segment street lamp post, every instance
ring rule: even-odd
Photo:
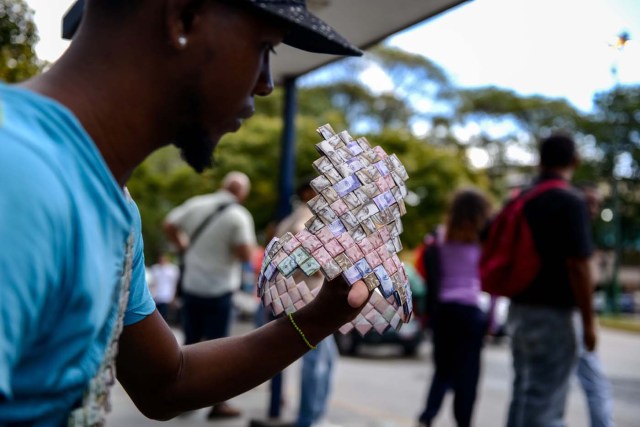
[[[613,166],[611,180],[612,178],[613,220],[615,245],[614,250],[614,254],[613,267],[609,292],[609,298],[608,305],[611,312],[615,314],[619,313],[619,298],[620,292],[619,273],[622,254],[621,210],[618,181],[615,171],[617,161],[619,141],[615,132],[613,137],[617,139],[612,142]],[[630,37],[628,32],[621,32],[610,46],[621,53],[629,41]],[[620,86],[620,82],[618,74],[618,64],[615,60],[611,68],[611,73],[614,80],[614,90],[613,97],[615,97]]]

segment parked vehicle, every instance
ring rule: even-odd
[[[417,352],[419,345],[423,341],[425,334],[420,321],[415,316],[407,323],[402,325],[399,331],[391,328],[381,335],[375,331],[371,331],[361,337],[358,332],[354,330],[347,334],[336,333],[335,338],[340,354],[349,355],[357,355],[360,348],[364,345],[375,345],[386,344],[397,345],[401,347],[403,356],[414,356]]]
[[[379,334],[373,330],[362,336],[354,329],[350,333],[342,335],[339,331],[334,335],[340,354],[349,355],[357,355],[360,348],[366,345],[396,345],[401,347],[403,356],[412,356],[416,354],[420,343],[424,340],[426,322],[424,318],[424,312],[426,305],[426,288],[423,281],[411,265],[405,264],[405,268],[410,284],[413,296],[413,302],[414,312],[409,322],[402,325],[399,331],[390,328],[382,334]]]

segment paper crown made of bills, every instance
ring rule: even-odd
[[[343,334],[354,328],[362,335],[373,329],[382,334],[388,327],[399,328],[410,319],[412,312],[411,292],[405,269],[397,254],[402,248],[399,236],[403,229],[400,217],[406,213],[405,205],[407,172],[395,154],[388,155],[380,146],[371,147],[364,137],[353,139],[346,130],[337,134],[327,123],[316,130],[325,139],[315,145],[322,156],[312,163],[319,175],[310,182],[317,195],[306,203],[314,215],[297,234],[287,233],[270,241],[266,248],[258,284],[258,295],[275,316],[296,311],[312,300],[320,288],[310,290],[304,280],[296,282],[292,276],[298,269],[308,277],[320,271],[329,281],[341,274],[350,285],[362,280],[373,294],[359,315],[340,329]]]

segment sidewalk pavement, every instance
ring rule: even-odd
[[[360,357],[342,357],[338,362],[335,382],[328,414],[329,421],[343,427],[414,427],[416,415],[421,408],[433,370],[431,359],[431,345],[428,340],[422,344],[417,357],[404,359],[377,354]],[[599,351],[605,370],[613,385],[614,399],[614,414],[617,427],[638,427],[640,420],[640,335],[602,328],[599,340]],[[243,411],[242,416],[234,419],[207,421],[208,409],[199,410],[164,423],[148,420],[138,412],[122,388],[117,384],[112,393],[113,410],[106,425],[113,427],[181,426],[186,427],[251,427],[251,421],[268,422],[266,416],[270,397],[268,384],[263,384],[229,401]],[[503,427],[510,393],[511,361],[508,343],[485,346],[481,377],[474,419],[475,427]],[[289,422],[295,419],[298,400],[300,362],[296,362],[285,371],[284,392],[286,400],[281,419]],[[582,390],[574,379],[571,389],[565,419],[569,427],[587,427],[589,424]],[[452,397],[448,394],[437,421],[437,426],[455,427],[452,412]],[[240,323],[235,334],[251,329],[250,323]]]

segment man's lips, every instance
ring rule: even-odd
[[[238,119],[243,120],[245,120],[251,117],[252,117],[255,112],[254,108],[253,107],[249,107],[244,109],[243,109],[238,116]]]

